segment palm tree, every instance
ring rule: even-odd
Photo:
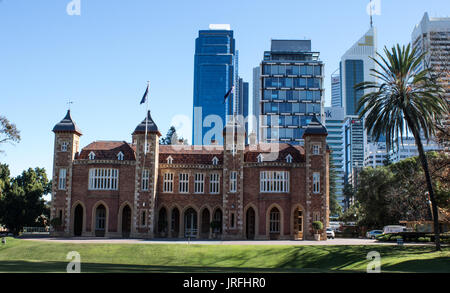
[[[423,147],[421,135],[428,141],[435,133],[435,122],[441,120],[445,114],[449,114],[449,107],[443,95],[445,90],[437,84],[431,73],[429,68],[422,69],[418,67],[424,59],[425,53],[418,54],[415,47],[412,51],[409,44],[407,47],[398,45],[393,47],[390,52],[385,46],[384,51],[386,58],[377,53],[379,60],[371,58],[380,68],[371,69],[371,74],[378,81],[372,82],[364,82],[355,86],[355,90],[369,90],[358,102],[359,118],[365,117],[365,127],[369,134],[377,140],[384,134],[386,138],[387,149],[391,149],[395,142],[398,147],[399,139],[402,143],[403,134],[412,133],[417,147],[421,164],[424,172],[430,200],[432,205],[436,250],[440,250],[438,212],[427,160]]]

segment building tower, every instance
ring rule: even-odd
[[[317,221],[321,221],[324,227],[329,227],[329,151],[327,146],[326,139],[328,134],[327,130],[314,115],[312,120],[306,128],[303,134],[305,152],[306,166],[306,212],[305,227],[308,227],[309,231],[305,231],[307,238],[311,239],[314,233],[312,230],[312,222]],[[326,239],[326,229],[323,230],[321,236],[322,239]]]
[[[235,54],[235,39],[229,25],[210,25],[210,30],[200,30],[196,40],[194,62],[193,124],[193,128],[192,145],[197,145],[210,144],[210,140],[204,139],[205,135],[211,128],[203,125],[211,122],[205,118],[211,119],[214,118],[220,118],[224,126],[226,119],[227,111],[230,112],[235,97],[228,98],[226,103],[223,102],[224,95],[231,87],[235,82],[235,66],[237,62]],[[219,132],[219,137],[213,137],[220,145],[222,137]]]
[[[225,125],[223,132],[224,147],[223,176],[223,205],[224,213],[223,230],[229,239],[242,239],[244,236],[244,229],[243,225],[244,221],[243,208],[243,192],[244,188],[243,184],[244,172],[244,155],[246,136],[245,127],[241,124],[232,119],[230,122]]]
[[[68,110],[66,116],[59,123],[54,126],[53,131],[55,134],[53,164],[52,189],[51,210],[51,219],[60,218],[62,226],[54,228],[53,235],[64,236],[72,235],[71,212],[72,173],[72,167],[75,156],[79,151],[80,137],[82,133],[72,119],[71,116],[70,110]]]
[[[264,58],[260,65],[261,81],[259,110],[261,115],[259,138],[261,142],[281,142],[293,144],[299,144],[303,142],[302,135],[306,127],[311,121],[313,115],[317,115],[322,121],[324,101],[323,79],[324,65],[319,59],[319,52],[311,51],[311,40],[271,40],[271,51],[264,52]]]
[[[159,146],[159,138],[161,135],[148,110],[147,116],[136,128],[132,134],[132,139],[136,154],[135,182],[132,225],[132,233],[135,237],[152,238],[154,234],[155,212],[156,186],[158,178]]]

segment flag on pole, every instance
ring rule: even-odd
[[[147,87],[145,92],[140,102],[140,104],[142,104],[146,102],[148,94],[149,86],[147,83]]]
[[[232,92],[234,88],[234,84],[227,92],[224,97],[224,104],[225,102],[228,97]]]

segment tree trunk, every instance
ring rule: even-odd
[[[433,190],[431,178],[429,171],[427,159],[423,147],[420,135],[417,131],[413,131],[413,133],[418,150],[420,160],[425,174],[426,182],[432,207],[432,213],[434,225],[434,235],[435,239],[436,251],[441,251],[440,241],[439,222],[438,218],[439,216],[437,207]]]

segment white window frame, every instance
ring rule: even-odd
[[[122,161],[123,159],[124,161],[124,155],[121,150],[117,155],[118,160]]]
[[[273,213],[272,210],[269,212],[269,233],[280,233],[281,221],[280,223],[281,213],[277,207],[277,213]]]
[[[219,159],[215,156],[212,160],[212,164],[214,165],[218,165]]]
[[[194,182],[194,193],[201,194],[205,193],[204,192],[204,173],[195,173]]]
[[[231,171],[230,174],[230,193],[236,193],[237,191],[237,171]]]
[[[91,151],[88,156],[89,158],[89,160],[95,160],[95,153],[92,151]]]
[[[318,144],[314,144],[313,147],[313,155],[320,155],[320,145]]]
[[[90,168],[89,171],[89,183],[88,190],[118,190],[119,182],[119,170],[112,168]]]
[[[220,174],[218,173],[211,173],[210,176],[209,193],[212,194],[219,194],[220,192]]]
[[[163,182],[163,192],[166,193],[173,193],[173,191],[174,173],[169,172],[165,172],[167,173],[164,173]]]
[[[189,173],[180,173],[179,176],[179,193],[189,193]]]
[[[65,190],[66,188],[66,187],[67,169],[63,168],[59,169],[58,185],[58,189],[61,190]]]
[[[142,173],[141,184],[141,190],[144,191],[148,191],[149,189],[149,169],[143,169]]]
[[[293,157],[290,155],[292,154],[288,154],[285,159],[286,159],[287,164],[288,163],[292,163]]]
[[[289,171],[260,171],[260,193],[290,193],[290,176]]]
[[[61,151],[64,152],[68,151],[68,149],[69,143],[67,141],[63,141],[61,144]]]
[[[313,193],[315,194],[319,194],[320,192],[320,173],[318,172],[314,172],[313,175]]]
[[[262,163],[264,160],[264,158],[262,154],[260,153],[257,158],[258,163]]]
[[[168,164],[172,164],[173,162],[173,158],[170,156],[166,159],[167,163]]]

